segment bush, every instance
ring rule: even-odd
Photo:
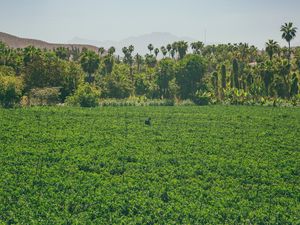
[[[59,88],[53,88],[49,87],[47,88],[40,88],[32,89],[30,92],[29,99],[30,105],[54,105],[58,103],[59,103],[59,99],[60,93]]]
[[[177,101],[176,104],[178,106],[194,106],[195,104],[192,100],[188,99],[187,100]]]
[[[1,67],[0,65],[0,77],[7,76],[14,76],[16,75],[14,69],[11,67],[2,65]]]
[[[132,96],[131,97],[124,99],[101,99],[100,102],[100,106],[174,106],[175,104],[175,100],[173,99],[148,99],[144,96],[138,96],[140,97]]]
[[[253,99],[252,95],[248,92],[247,92],[242,89],[232,88],[227,88],[229,89],[225,89],[224,94],[225,102],[226,102],[233,105],[247,105],[252,104],[251,101]],[[262,96],[261,101],[264,101],[264,99]]]
[[[2,106],[6,108],[13,107],[20,99],[22,95],[23,85],[21,78],[9,76],[0,76],[0,102]]]
[[[193,102],[197,105],[201,105],[201,106],[205,105],[209,105],[209,104],[214,102],[213,96],[214,95],[208,92],[203,92],[197,91],[194,97],[193,98]]]
[[[73,96],[69,96],[66,100],[67,105],[77,106],[84,107],[95,107],[99,105],[98,98],[99,100],[100,95],[100,91],[96,89],[97,88],[93,86],[86,83],[81,85],[80,85]]]

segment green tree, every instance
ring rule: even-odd
[[[114,69],[112,73],[107,76],[103,77],[101,81],[100,80],[100,85],[102,92],[102,97],[109,98],[127,98],[134,93],[134,88],[133,84],[132,79],[129,78],[128,75],[130,68],[125,64],[116,64]]]
[[[101,57],[105,52],[105,48],[103,47],[99,47],[98,52]]]
[[[161,48],[161,54],[162,52],[164,59],[167,53],[168,53],[167,49],[163,46],[161,46],[160,50]]]
[[[23,85],[22,80],[20,77],[8,76],[0,76],[0,102],[2,106],[7,108],[12,107],[18,102],[19,102],[20,98],[22,95]]]
[[[154,48],[155,47],[151,44],[148,45],[148,49],[150,52],[151,55]]]
[[[108,53],[111,57],[115,52],[116,51],[115,47],[113,47],[113,46],[108,49]]]
[[[182,59],[178,64],[177,66],[176,79],[177,85],[178,83],[180,97],[183,99],[193,98],[193,97],[197,90],[201,85],[202,83],[202,79],[204,75],[206,66],[202,57],[198,55],[188,55]]]
[[[157,62],[157,61],[156,57],[151,54],[146,54],[145,57],[145,61],[148,67],[150,67],[154,68],[156,66]]]
[[[180,59],[183,59],[186,54],[188,47],[188,43],[184,41],[178,41],[176,47],[177,45],[177,49],[179,56]]]
[[[63,60],[69,60],[70,54],[70,52],[68,48],[63,47],[59,47],[55,49],[56,56],[59,58]]]
[[[270,60],[274,59],[273,58],[273,55],[278,52],[279,52],[280,47],[279,46],[277,42],[273,40],[269,40],[266,44],[266,51],[269,56]]]
[[[103,57],[103,61],[105,69],[105,74],[109,74],[112,73],[115,62],[115,60],[113,56],[109,54]]]
[[[42,53],[40,49],[36,48],[33,46],[29,46],[23,49],[24,61],[25,66],[26,66],[30,63],[34,61],[34,59],[40,57],[40,56]]]
[[[155,48],[154,51],[155,57],[157,57],[159,53],[159,49],[157,48]]]
[[[218,87],[219,89],[218,84],[218,74],[215,70],[215,73],[214,71],[211,77],[211,82],[215,92],[215,95],[218,99],[219,94]]]
[[[86,72],[88,75],[86,80],[90,85],[93,81],[93,75],[99,67],[100,63],[100,60],[97,54],[93,51],[89,50],[86,50],[82,52],[80,60],[81,65],[85,73]]]
[[[67,104],[76,106],[85,107],[94,107],[98,106],[99,102],[100,92],[96,87],[90,84],[86,83],[82,84],[81,84],[76,91],[75,94],[67,98],[66,103],[67,101]]]
[[[261,67],[260,76],[261,76],[264,83],[266,94],[266,96],[269,96],[269,91],[271,83],[273,82],[275,70],[274,72],[274,66],[272,62],[273,61],[267,61],[267,62],[261,65]]]
[[[291,87],[290,92],[290,96],[294,96],[298,94],[299,93],[298,80],[296,73],[294,73],[292,77]]]
[[[235,58],[234,58],[232,63],[233,83],[235,88],[239,89],[239,69],[238,60]]]
[[[135,57],[135,61],[137,66],[137,70],[139,74],[141,71],[141,66],[144,62],[144,60],[142,56],[137,53]]]
[[[191,43],[191,47],[195,55],[196,54],[201,54],[202,51],[204,47],[204,43],[200,41],[195,42]]]
[[[130,69],[130,76],[133,83],[133,66],[134,60],[132,54],[134,50],[134,46],[132,45],[131,45],[127,48],[128,47],[123,47],[122,50],[124,55],[123,62],[129,65]]]
[[[172,45],[170,44],[168,44],[166,48],[168,52],[170,57],[171,57],[171,55]]]
[[[293,27],[293,23],[291,22],[287,23],[285,23],[285,24],[281,26],[282,38],[283,39],[285,39],[288,43],[288,47],[289,51],[288,58],[290,64],[291,54],[291,40],[293,40],[296,36],[297,28],[295,27]]]
[[[225,64],[222,64],[221,69],[221,83],[222,89],[226,89],[226,68]]]
[[[175,78],[175,65],[174,61],[168,58],[166,59],[162,59],[158,64],[157,69],[156,67],[157,80],[157,84],[159,88],[160,96],[163,98],[168,98],[170,97],[170,93],[169,84],[172,79]]]
[[[290,97],[289,94],[290,94],[289,89],[289,78],[291,67],[290,63],[289,62],[289,61],[284,60],[278,65],[279,69],[279,74],[283,80],[284,82],[284,89],[285,97]]]

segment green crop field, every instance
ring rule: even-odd
[[[296,108],[278,108],[234,106],[212,106],[210,107],[106,107],[91,109],[69,108],[61,107],[0,110],[0,223],[38,224],[300,224],[300,110]],[[147,126],[144,122],[147,117],[152,117],[152,126]]]

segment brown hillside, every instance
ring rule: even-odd
[[[98,48],[94,46],[90,45],[72,44],[58,44],[50,43],[43,41],[32,39],[22,38],[5,33],[1,32],[0,33],[0,41],[1,41],[7,44],[9,47],[14,48],[24,48],[30,45],[34,46],[38,48],[44,49],[45,48],[51,50],[55,48],[62,47],[70,48],[75,47],[80,49],[85,48],[92,50],[96,52],[98,51]]]

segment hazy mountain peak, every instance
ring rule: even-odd
[[[132,36],[119,41],[100,41],[84,39],[79,37],[75,37],[70,41],[71,43],[82,44],[87,44],[94,45],[98,47],[101,47],[108,48],[112,46],[116,47],[116,53],[120,55],[122,55],[122,51],[121,49],[125,46],[134,45],[135,49],[135,53],[137,52],[140,54],[144,54],[148,53],[148,51],[147,47],[150,43],[154,45],[154,47],[161,48],[159,47],[164,46],[175,41],[183,40],[188,41],[190,42],[195,40],[195,39],[188,37],[179,37],[175,35],[168,32],[153,32],[149,33],[136,36]]]

